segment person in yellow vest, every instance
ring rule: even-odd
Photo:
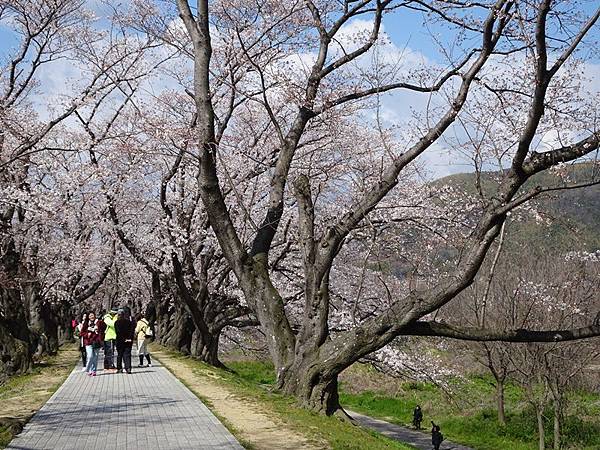
[[[136,338],[137,342],[137,347],[139,359],[139,363],[138,367],[144,367],[144,355],[146,358],[148,363],[148,367],[152,367],[151,358],[150,354],[147,348],[147,338],[152,336],[153,332],[147,319],[140,314],[138,314],[136,318],[137,322],[135,333]]]
[[[105,314],[102,320],[106,326],[105,330],[104,345],[104,369],[108,372],[117,372],[114,363],[114,357],[116,334],[114,326],[117,319],[117,311],[113,309]]]

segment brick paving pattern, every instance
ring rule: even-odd
[[[230,433],[199,399],[157,361],[153,361],[153,367],[133,368],[133,374],[110,374],[99,371],[96,377],[89,377],[77,367],[47,403],[38,411],[20,434],[14,438],[7,448],[14,450],[47,450],[51,449],[78,450],[107,450],[218,449],[239,449],[243,448]],[[132,362],[137,363],[137,357],[133,356]],[[98,364],[102,366],[102,356]]]

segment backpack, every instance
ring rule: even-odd
[[[148,338],[152,338],[154,335],[154,333],[150,325],[151,324],[147,324],[147,325],[145,328],[145,337]]]

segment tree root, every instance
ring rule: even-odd
[[[334,416],[345,422],[349,422],[353,425],[358,426],[358,422],[344,410],[344,408],[340,405],[339,407],[334,414]]]

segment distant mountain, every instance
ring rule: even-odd
[[[558,254],[574,250],[594,251],[600,249],[600,185],[582,188],[561,190],[542,194],[532,201],[540,215],[541,221],[527,215],[524,221],[512,220],[507,229],[507,246],[519,246],[533,253],[540,251]],[[600,167],[592,163],[580,163],[564,167],[563,175],[567,175],[570,184],[600,179]],[[477,180],[475,173],[453,175],[437,180],[436,183],[448,185],[473,195],[478,195]],[[543,173],[535,176],[522,188],[523,193],[536,186],[565,186],[564,178],[555,173]],[[481,173],[480,182],[484,196],[488,196],[495,191],[494,186],[503,174],[499,172]]]

